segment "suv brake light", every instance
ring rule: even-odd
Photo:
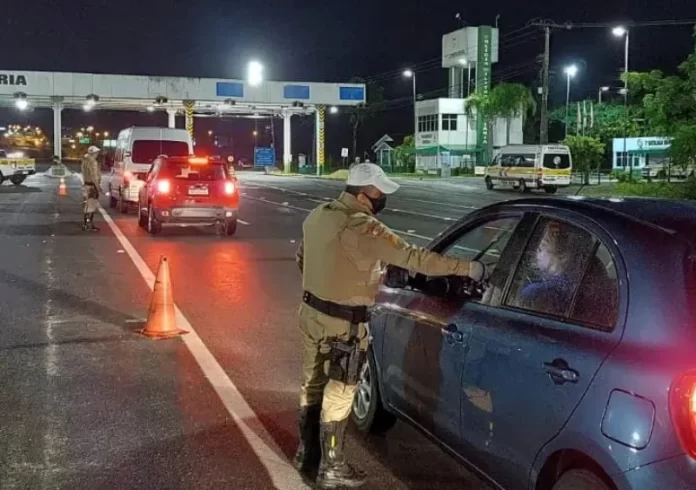
[[[224,185],[225,194],[230,195],[234,194],[235,190],[235,186],[234,182],[230,181],[226,181]]]
[[[669,397],[669,405],[673,425],[683,448],[691,458],[696,459],[696,371],[691,371],[675,380],[670,388]]]
[[[168,194],[170,192],[171,186],[170,181],[168,180],[159,180],[157,183],[157,189],[158,193],[164,194]]]
[[[196,165],[203,165],[208,164],[209,161],[207,157],[190,157],[188,160],[189,164]]]

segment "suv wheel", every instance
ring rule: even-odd
[[[225,233],[223,233],[227,236],[231,236],[235,235],[237,228],[237,220],[236,218],[234,219],[226,220],[225,227]]]
[[[526,184],[525,180],[524,179],[520,179],[519,184],[519,190],[523,193],[527,193],[530,191]]]
[[[591,471],[583,469],[571,469],[563,474],[554,485],[552,490],[610,490],[610,489],[601,478]]]
[[[151,205],[148,207],[147,220],[147,229],[148,233],[152,235],[156,235],[160,233],[162,228],[161,223],[156,219],[154,211]]]
[[[367,355],[367,359],[361,371],[356,393],[351,411],[353,421],[359,431],[364,433],[381,434],[385,433],[391,429],[396,422],[396,417],[384,409],[381,399],[378,384],[376,363],[371,349],[368,349]]]

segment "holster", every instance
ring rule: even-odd
[[[350,385],[357,385],[359,378],[361,369],[366,359],[366,352],[360,346],[360,341],[357,336],[358,332],[358,325],[351,323],[351,330],[349,338],[347,341],[337,339],[330,342],[329,367],[328,378]]]

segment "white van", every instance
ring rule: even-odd
[[[193,145],[189,133],[184,129],[180,129],[153,127],[131,127],[120,131],[118,138],[114,161],[110,176],[108,187],[110,195],[110,207],[117,207],[123,213],[127,213],[130,206],[135,206],[138,202],[139,191],[154,159],[161,155],[173,156],[188,156],[193,154]]]
[[[571,184],[572,164],[572,157],[569,148],[564,145],[510,145],[502,148],[485,171],[485,184],[488,189],[492,189],[497,185],[514,188],[526,193],[533,189],[542,189],[546,192],[552,194],[560,187],[566,187]]]

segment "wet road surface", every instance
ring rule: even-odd
[[[145,488],[285,489],[306,488],[287,463],[297,445],[296,410],[300,378],[300,346],[296,315],[301,293],[301,278],[293,259],[306,213],[320,203],[337,196],[343,184],[335,181],[242,174],[241,223],[234,238],[217,237],[212,230],[168,230],[153,239],[138,228],[135,217],[106,208],[114,229],[99,217],[100,233],[86,234],[80,229],[80,183],[76,177],[68,177],[68,197],[56,196],[57,180],[34,175],[22,186],[0,186],[0,431],[0,489]],[[354,434],[348,442],[348,457],[371,475],[366,489],[482,489],[487,486],[413,429],[400,422],[386,437],[366,439]],[[424,244],[469,211],[516,194],[489,192],[477,185],[404,182],[400,192],[391,198],[382,219],[412,242]],[[188,337],[153,342],[134,333],[146,316],[151,290],[147,280],[164,254],[169,260],[175,301],[192,330]]]

